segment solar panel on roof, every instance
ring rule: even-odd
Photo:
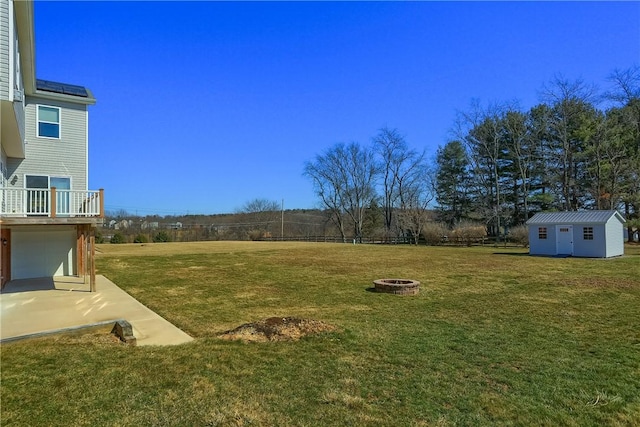
[[[37,79],[36,84],[37,89],[47,91],[58,93],[63,93],[62,91],[63,89],[61,84],[49,81],[43,80],[38,80]]]
[[[39,90],[57,93],[83,97],[88,97],[87,89],[81,86],[73,85],[62,83],[54,82],[46,80],[36,79],[36,88]]]
[[[65,94],[67,94],[77,96],[87,97],[88,95],[86,90],[84,87],[72,85],[63,85],[63,90]]]

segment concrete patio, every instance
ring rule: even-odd
[[[132,326],[138,345],[176,345],[193,341],[191,337],[139,302],[105,277],[98,275],[96,279],[96,292],[89,292],[89,283],[85,284],[82,278],[74,277],[61,277],[19,280],[10,281],[0,293],[0,342],[7,342],[17,339],[64,331],[123,319],[128,321]]]

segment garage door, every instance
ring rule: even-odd
[[[11,253],[12,251],[11,262],[12,279],[18,279],[70,275],[74,275],[76,236],[75,228],[66,228],[53,231],[47,230],[32,231],[12,230]]]

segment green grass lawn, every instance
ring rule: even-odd
[[[113,425],[202,426],[225,425],[309,426],[328,425],[455,426],[479,425],[618,426],[640,425],[640,247],[626,247],[627,256],[609,260],[593,259],[528,257],[524,249],[390,246],[318,244],[212,242],[195,244],[103,245],[98,261],[99,271],[155,311],[197,339],[193,343],[171,347],[130,347],[111,343],[92,331],[92,336],[57,336],[2,345],[2,425]],[[244,343],[220,340],[217,335],[242,324],[273,316],[311,318],[336,325],[340,331],[309,336],[297,342]],[[416,279],[423,284],[419,295],[405,297],[368,292],[374,279],[389,277]]]

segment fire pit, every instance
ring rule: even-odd
[[[419,281],[404,279],[378,279],[373,281],[376,292],[389,293],[399,295],[413,295],[418,294],[419,290],[420,283]]]

